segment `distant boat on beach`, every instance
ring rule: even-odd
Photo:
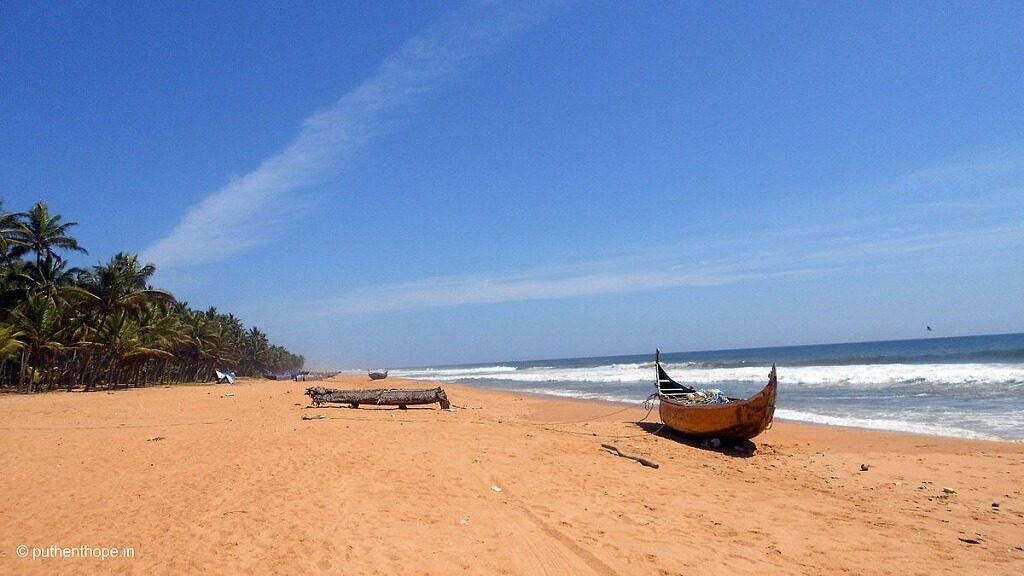
[[[370,380],[380,380],[384,379],[388,377],[388,370],[382,370],[384,371],[377,370],[379,371],[372,371],[368,373]]]
[[[234,384],[236,380],[236,375],[234,371],[225,371],[215,370],[215,374],[217,383],[220,384],[224,383],[229,384]]]
[[[292,380],[297,381],[301,378],[304,382],[310,373],[309,371],[288,371],[290,372],[276,373],[263,373],[263,378],[271,380]]]
[[[773,420],[777,390],[776,368],[773,363],[769,377],[769,381],[761,391],[746,400],[726,397],[717,392],[713,394],[703,393],[674,381],[661,366],[659,349],[655,360],[658,396],[660,405],[659,411],[662,422],[679,433],[697,438],[716,438],[740,440],[749,440],[767,429]]]

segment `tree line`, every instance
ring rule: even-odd
[[[40,201],[25,212],[8,213],[0,202],[0,387],[17,389],[20,394],[39,391],[108,388],[211,380],[215,369],[234,370],[241,376],[300,370],[305,359],[269,342],[267,335],[256,327],[248,328],[235,315],[220,313],[213,306],[204,311],[194,310],[167,291],[155,288],[149,283],[156,270],[152,264],[141,263],[136,254],[118,253],[106,262],[87,268],[70,267],[64,256],[69,252],[88,253],[69,232],[78,223],[63,221],[62,215],[50,213],[47,203]]]

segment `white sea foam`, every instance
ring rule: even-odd
[[[934,423],[884,418],[852,417],[846,416],[826,415],[797,410],[777,409],[776,416],[780,419],[799,421],[830,425],[872,429],[931,435],[990,440],[1003,440],[999,436],[991,435],[953,426]]]
[[[518,368],[506,366],[487,366],[483,367],[447,368],[430,368],[406,370],[392,370],[393,375],[411,379],[423,379],[452,380],[474,378],[495,378],[502,374],[507,374],[516,372]]]
[[[944,387],[991,385],[1024,391],[1024,364],[874,364],[858,365],[779,367],[779,387],[804,387],[831,388],[835,387],[878,388],[907,385],[932,385]],[[627,383],[651,383],[655,379],[652,363],[618,364],[590,367],[541,367],[517,368],[506,366],[398,371],[396,375],[416,379],[433,379],[447,381],[478,380],[494,380],[529,383],[554,382]],[[678,381],[699,386],[713,386],[725,383],[762,383],[766,381],[769,368],[765,366],[726,368],[695,367],[691,364],[667,365],[666,370]]]
[[[612,402],[629,403],[639,403],[642,399],[620,395],[606,394],[578,390],[564,389],[535,388],[524,388],[517,391],[535,394],[540,394],[567,398],[571,398],[591,400],[600,400]]]
[[[575,368],[547,367],[516,368],[503,366],[491,368],[466,368],[444,369],[402,372],[395,374],[414,379],[420,378],[456,381],[463,380],[496,380],[520,382],[590,382],[629,383],[643,381],[653,381],[654,376],[653,368],[646,370],[646,379],[634,365],[608,365],[606,366]]]
[[[990,439],[1024,439],[1024,364],[998,363],[961,363],[957,364],[876,364],[779,367],[779,408],[776,414],[781,418],[836,425],[945,436]],[[392,371],[394,375],[410,378],[469,384],[557,396],[637,403],[653,390],[655,375],[653,362],[574,367],[548,366],[483,366]],[[767,380],[769,366],[713,367],[697,363],[677,363],[664,365],[675,380],[699,388],[721,388],[735,392],[758,390]]]

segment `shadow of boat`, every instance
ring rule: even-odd
[[[405,412],[422,410],[435,411],[440,409],[427,405],[408,405],[404,407],[395,405],[378,405],[367,403],[362,403],[355,407],[348,404],[324,404],[317,406],[310,404],[301,408],[310,410],[329,409],[366,410],[388,411],[397,410]]]
[[[662,438],[700,450],[719,453],[730,457],[747,458],[754,456],[757,452],[757,444],[750,440],[721,439],[716,447],[713,440],[690,437],[679,433],[667,426],[658,422],[635,422],[633,424],[645,431]]]

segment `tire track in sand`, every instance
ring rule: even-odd
[[[542,533],[554,542],[542,542],[543,547],[548,549],[570,570],[564,573],[576,573],[570,566],[579,562],[572,562],[573,557],[585,565],[596,574],[603,576],[615,576],[617,572],[591,552],[579,544],[570,536],[559,530],[551,525],[535,513],[525,504],[510,493],[506,486],[503,491],[508,502]],[[536,551],[537,546],[534,538],[529,534],[522,532],[520,534],[529,549],[532,556],[543,569],[545,574],[549,573],[543,557]]]

